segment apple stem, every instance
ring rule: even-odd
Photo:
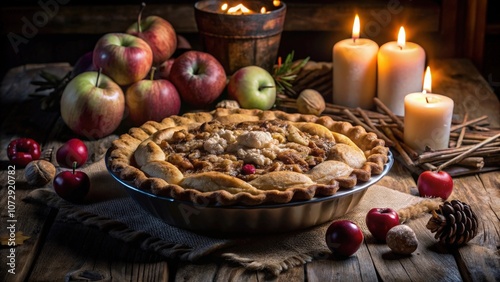
[[[78,162],[74,161],[72,167],[72,171],[74,175],[77,167],[77,163]]]
[[[140,11],[138,15],[137,24],[137,28],[139,33],[143,32],[142,31],[141,25],[141,21],[142,13],[146,5],[143,1],[141,4],[141,6]]]
[[[156,69],[157,68],[153,66],[151,69],[150,76],[150,80],[154,80],[154,76]]]
[[[262,86],[258,88],[260,89],[259,90],[265,89],[268,88],[273,88],[276,86]]]
[[[97,75],[97,77],[95,87],[98,87],[99,83],[100,76],[102,71],[102,68],[99,68]]]

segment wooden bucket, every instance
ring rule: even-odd
[[[248,1],[242,2],[245,6],[255,12],[251,14],[227,14],[221,10],[222,1],[210,1],[208,0],[195,3],[195,17],[202,44],[204,51],[213,55],[224,67],[227,75],[231,75],[237,70],[243,67],[253,65],[259,66],[271,72],[276,61],[286,12],[286,5],[282,2],[276,7],[272,5],[272,1]],[[228,1],[229,7],[238,2]],[[266,13],[260,13],[262,7],[266,9]]]

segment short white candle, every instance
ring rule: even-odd
[[[405,114],[404,119],[404,143],[408,145],[419,153],[423,152],[428,147],[435,150],[448,148],[451,123],[453,112],[454,103],[452,99],[442,95],[430,93],[431,89],[431,81],[430,68],[427,68],[424,91],[415,93],[408,94],[404,99]]]
[[[423,48],[416,43],[406,42],[406,35],[402,26],[398,36],[398,42],[393,41],[386,43],[380,47],[378,54],[378,75],[377,96],[387,107],[397,115],[404,116],[404,98],[408,93],[419,92],[422,90],[422,76],[424,72],[425,64],[425,52]]]
[[[343,40],[336,43],[333,48],[333,103],[336,104],[349,107],[360,107],[365,109],[369,109],[373,107],[373,99],[376,94],[376,68],[377,62],[378,44],[369,39],[359,38],[360,28],[359,17],[356,15],[353,27],[353,31],[352,38]]]

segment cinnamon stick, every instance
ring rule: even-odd
[[[459,165],[469,167],[478,169],[482,169],[484,166],[485,162],[483,157],[467,157],[469,158],[465,158],[459,162],[458,163]]]
[[[498,134],[494,136],[489,138],[478,144],[472,147],[466,151],[447,161],[439,166],[437,169],[439,171],[452,164],[454,164],[460,161],[470,154],[476,150],[500,137],[500,134]]]
[[[462,144],[463,139],[465,134],[466,126],[462,127],[461,131],[456,144],[455,147],[459,148]],[[464,116],[462,124],[465,124],[467,122],[468,116],[468,115],[467,111],[464,115]]]
[[[397,124],[400,129],[404,129],[404,125],[400,118],[395,115],[381,100],[376,97],[375,96],[374,101],[375,103]]]
[[[461,154],[461,153],[470,149],[474,147],[472,144],[467,146],[463,146],[459,148],[451,148],[434,151],[429,152],[425,152],[419,155],[417,163],[422,163],[429,162],[433,161],[438,158],[439,159],[447,158]],[[487,144],[483,146],[485,148],[480,148],[484,151],[488,150],[487,152],[495,151],[496,149],[500,154],[500,148],[497,148],[500,146],[500,142],[492,142],[494,143]]]
[[[486,115],[480,117],[466,122],[458,125],[452,126],[451,125],[450,131],[452,131],[452,132],[456,130],[467,126],[481,121],[486,119],[489,117]]]
[[[403,159],[407,166],[413,167],[415,165],[414,163],[405,150],[401,147],[400,143],[396,138],[390,128],[384,127],[382,128],[387,136],[391,139],[394,144],[395,149],[396,149]],[[386,122],[382,120],[379,121],[382,125],[386,124]]]
[[[374,132],[377,136],[378,137],[384,140],[388,146],[393,146],[394,144],[391,140],[377,129],[363,122],[358,118],[348,109],[344,109],[344,112],[354,123],[359,125],[363,127],[366,131],[370,132],[370,131]],[[368,123],[374,125],[371,121],[363,111],[359,108],[358,107],[358,112],[362,117],[364,114],[364,120]]]

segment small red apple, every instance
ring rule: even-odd
[[[142,12],[145,6],[144,2],[139,13],[137,23],[132,25],[127,29],[126,33],[139,37],[148,43],[151,48],[153,55],[153,64],[158,65],[171,57],[176,50],[177,46],[177,35],[172,25],[166,20],[158,16],[149,16],[141,21]]]
[[[420,174],[417,181],[417,186],[419,193],[421,197],[439,197],[446,201],[453,191],[453,180],[451,176],[446,172],[441,170],[442,171],[425,171]]]
[[[182,101],[195,108],[206,108],[220,96],[226,86],[227,77],[224,68],[215,57],[208,53],[197,51],[187,51],[175,59],[170,72],[169,79],[175,86],[181,97]]]
[[[388,208],[372,208],[367,214],[365,219],[367,227],[376,240],[383,242],[385,242],[386,236],[388,231],[393,227],[400,224],[399,219],[398,213],[394,209]]]
[[[331,250],[333,254],[341,258],[345,258],[351,256],[358,250],[362,243],[364,239],[363,233],[357,224],[349,220],[338,220],[331,223],[326,232],[325,238],[327,246]]]
[[[9,159],[12,164],[17,165],[21,167],[25,167],[28,163],[34,160],[39,160],[41,153],[40,144],[34,140],[30,138],[19,138],[11,141],[7,147],[7,155]]]
[[[126,100],[126,104],[129,110],[129,118],[135,126],[141,125],[147,121],[151,120],[156,121],[160,121],[165,118],[172,115],[176,115],[180,112],[181,102],[180,97],[174,85],[169,80],[161,79],[153,80],[154,72],[154,67],[150,79],[142,80],[131,85],[127,90],[125,96]]]
[[[90,179],[86,173],[82,171],[76,171],[74,166],[72,171],[67,170],[63,171],[56,175],[53,181],[53,186],[56,193],[62,198],[66,200],[71,202],[78,203],[82,202],[85,197],[88,193],[90,188]]]
[[[122,33],[108,33],[101,37],[97,42],[94,48],[93,57],[93,62],[98,70],[102,67],[102,72],[112,78],[118,84],[122,86],[129,85],[142,79],[147,76],[152,66],[153,54],[151,48],[146,41],[130,34]]]
[[[76,162],[76,167],[80,167],[87,161],[88,155],[88,151],[87,147],[83,141],[77,138],[72,138],[65,143],[57,150],[56,155],[56,159],[59,165],[63,167],[71,168]]]

